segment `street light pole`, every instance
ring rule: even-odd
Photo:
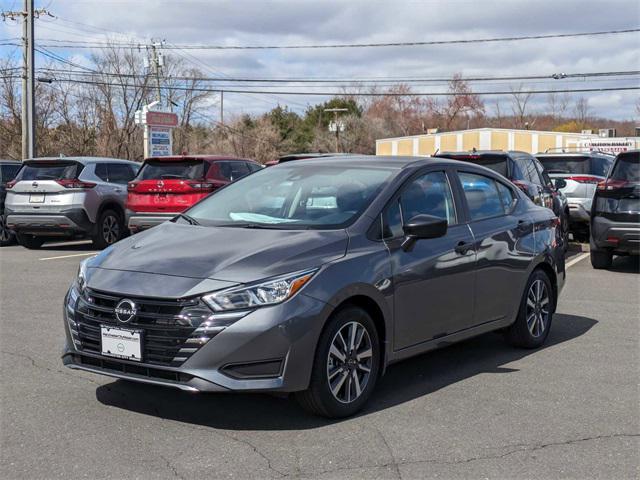
[[[338,123],[338,113],[348,112],[348,108],[328,108],[323,110],[326,112],[333,112],[334,116],[334,124],[336,137],[335,140],[335,152],[340,154],[340,143],[339,141],[340,127]]]

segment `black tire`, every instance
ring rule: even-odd
[[[18,233],[16,236],[18,243],[28,249],[39,249],[43,245],[46,240],[45,238],[28,234],[22,234]]]
[[[0,215],[0,247],[12,245],[15,243],[15,235],[12,231],[8,229],[6,222],[6,216],[4,213]]]
[[[505,330],[505,337],[511,345],[523,348],[538,348],[544,343],[549,333],[555,308],[555,295],[549,277],[543,270],[537,269],[532,273],[526,285],[521,301],[516,321]],[[544,303],[544,296],[536,298],[539,292],[538,287],[543,288],[546,295],[546,303]]]
[[[348,306],[337,311],[332,315],[320,337],[316,351],[309,388],[295,395],[297,400],[304,409],[313,414],[330,418],[340,418],[352,415],[362,408],[373,391],[378,377],[381,354],[378,333],[373,321],[367,311],[355,306]],[[360,325],[367,332],[368,338],[363,333],[358,347],[343,364],[337,358],[329,354],[334,341],[338,342],[338,333],[346,329],[349,333],[352,325]],[[332,367],[333,381],[338,393],[334,395],[330,386],[329,371]],[[364,357],[369,347],[372,355],[366,358],[366,366],[356,355]],[[351,395],[357,393],[358,389],[362,392],[350,401]],[[347,401],[341,401],[336,397],[347,396]],[[360,330],[358,328],[353,335],[357,335]],[[358,380],[354,381],[353,371]],[[338,383],[343,386],[337,388]],[[370,369],[367,374],[366,368]]]
[[[603,250],[593,250],[593,248],[590,252],[590,259],[593,269],[606,269],[612,266],[613,255],[611,252]]]
[[[124,237],[125,231],[122,216],[117,212],[108,208],[102,212],[99,217],[95,229],[96,229],[95,233],[92,237],[93,244],[96,249],[103,249],[115,243]]]

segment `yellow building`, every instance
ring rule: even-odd
[[[436,152],[450,151],[455,152],[468,151],[473,149],[482,150],[515,150],[533,153],[543,152],[548,149],[553,149],[587,147],[591,141],[599,138],[597,134],[588,134],[525,130],[490,128],[480,128],[460,131],[425,134],[403,137],[381,139],[376,141],[376,155],[398,155],[421,156],[432,155]]]

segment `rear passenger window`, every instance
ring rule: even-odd
[[[463,188],[470,214],[472,220],[478,220],[497,216],[504,215],[506,210],[498,190],[497,182],[491,178],[481,175],[461,172],[459,175]]]
[[[109,181],[113,183],[121,184],[125,184],[132,180],[134,176],[133,169],[129,165],[121,164],[109,164]]]
[[[245,162],[237,161],[232,161],[234,162],[229,162],[231,166],[231,181],[237,180],[242,177],[248,175],[250,172]]]

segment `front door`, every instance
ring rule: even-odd
[[[443,171],[431,171],[422,173],[410,180],[388,206],[383,215],[385,241],[389,247],[394,287],[394,349],[399,350],[468,328],[472,323],[475,285],[474,272],[476,257],[473,237],[469,228],[457,214],[448,175]],[[403,238],[402,224],[418,214],[428,214],[448,219],[449,225],[447,234],[441,238],[419,240],[406,252],[401,246]]]

